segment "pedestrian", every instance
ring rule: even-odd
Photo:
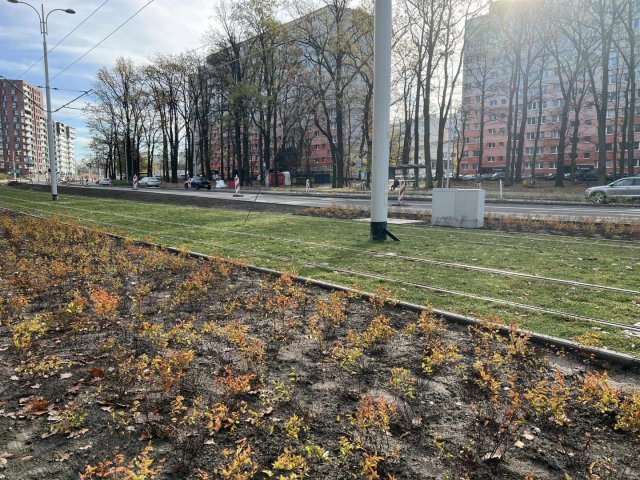
[[[311,182],[309,178],[306,181],[306,192],[309,192],[311,188]]]

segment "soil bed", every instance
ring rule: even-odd
[[[0,478],[14,479],[104,478],[135,473],[143,478],[280,479],[482,479],[640,479],[640,400],[638,372],[594,363],[584,358],[533,347],[523,335],[499,336],[490,324],[471,330],[443,323],[432,315],[409,312],[386,302],[384,288],[373,301],[296,284],[291,278],[260,275],[220,259],[205,261],[116,240],[96,231],[51,221],[0,214]]]

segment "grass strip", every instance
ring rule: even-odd
[[[280,270],[294,270],[306,276],[373,291],[380,285],[387,287],[393,296],[416,303],[430,303],[437,308],[474,316],[495,316],[538,332],[575,340],[593,332],[594,325],[583,322],[473,299],[430,292],[395,284],[367,279],[311,266],[318,264],[374,273],[402,280],[559,310],[574,314],[627,324],[637,323],[640,316],[640,298],[630,294],[563,285],[556,283],[492,273],[448,268],[399,259],[397,255],[497,268],[623,288],[636,288],[640,283],[640,263],[634,243],[614,241],[597,241],[529,234],[505,234],[498,232],[393,226],[402,239],[400,243],[375,243],[369,240],[369,226],[360,222],[312,217],[253,213],[245,224],[243,212],[69,196],[54,203],[47,200],[48,194],[1,188],[0,206],[29,213],[73,217],[91,226],[102,225],[110,232],[122,228],[127,235],[137,238],[150,236],[160,243],[177,246],[183,244],[202,253],[217,254]],[[639,340],[627,337],[618,329],[605,327],[598,331],[603,345],[626,353],[637,354]]]

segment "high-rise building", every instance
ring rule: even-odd
[[[603,79],[603,59],[597,36],[597,18],[593,12],[597,5],[592,1],[497,0],[491,4],[488,13],[467,22],[463,78],[462,106],[464,131],[464,148],[460,162],[460,174],[480,174],[511,170],[514,178],[575,172],[581,169],[597,169],[599,160],[599,124],[604,120],[606,132],[606,172],[628,172],[640,169],[640,110],[637,96],[633,106],[627,61],[629,56],[628,34],[624,22],[631,21],[626,14],[612,26],[616,37],[607,60],[608,75]],[[554,28],[554,20],[572,18],[576,9],[588,12],[575,21],[575,30]],[[578,33],[585,37],[592,36],[592,43],[585,42],[584,52],[574,45],[583,39]],[[599,123],[598,105],[604,100],[606,107]],[[632,24],[637,38],[640,21],[634,19]],[[640,17],[639,3],[634,1],[633,7]],[[630,144],[633,144],[633,158],[629,158]],[[594,89],[603,99],[594,98]],[[566,37],[569,30],[576,38]]]
[[[74,145],[75,139],[75,129],[60,122],[55,122],[55,159],[57,167],[57,174],[62,178],[74,177],[76,173],[75,156],[75,149]]]
[[[372,62],[370,51],[372,44],[371,31],[359,32],[360,25],[371,20],[366,13],[349,9],[335,13],[334,7],[324,7],[281,26],[281,34],[286,40],[278,39],[274,48],[280,53],[277,61],[283,63],[268,74],[275,77],[279,92],[268,91],[261,81],[267,74],[263,73],[258,53],[265,50],[258,37],[249,38],[236,45],[237,53],[227,48],[214,53],[207,58],[207,66],[217,79],[217,88],[212,98],[209,132],[209,160],[211,171],[230,178],[243,169],[254,179],[267,168],[273,173],[276,163],[278,170],[290,170],[293,177],[310,178],[315,183],[329,183],[338,176],[338,163],[342,164],[343,178],[355,178],[362,167],[366,146],[362,140],[366,116],[364,111],[370,109],[370,95],[355,66],[345,60],[347,53],[355,55],[354,42],[360,42],[359,58],[363,63]],[[229,104],[229,99],[238,97],[238,69],[242,69],[247,78],[243,88],[253,88],[260,100],[247,101],[246,118],[239,120],[242,114]],[[330,48],[345,52],[341,60],[341,75],[332,77],[328,71],[336,72],[336,66]],[[261,101],[265,105],[273,104],[269,128],[262,116],[265,112],[253,106]],[[343,82],[340,92],[341,109],[337,107],[336,82]],[[326,51],[320,51],[322,42],[314,43],[316,38],[328,38]],[[245,72],[255,69],[251,76]],[[269,147],[264,147],[268,136]],[[369,104],[364,100],[369,95]],[[238,156],[246,160],[238,161]]]
[[[22,80],[11,80],[2,78],[0,82],[0,173],[7,173],[15,171],[22,176],[40,177],[45,178],[48,170],[48,157],[46,123],[46,113],[44,108],[43,95],[40,89]]]

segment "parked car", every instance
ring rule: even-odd
[[[629,177],[617,180],[607,185],[592,187],[587,189],[585,193],[586,197],[597,203],[605,203],[611,199],[640,200],[640,176],[636,176],[634,177]]]
[[[505,172],[497,172],[493,174],[492,174],[490,178],[490,180],[494,181],[503,180],[505,179]]]
[[[185,189],[190,188],[189,184],[191,184],[191,188],[194,188],[198,190],[202,188],[206,188],[207,190],[211,190],[211,184],[209,180],[205,177],[201,176],[194,176],[191,180],[187,180],[184,184]]]
[[[111,180],[108,178],[103,178],[97,182],[101,186],[111,186]]]
[[[598,179],[598,174],[596,170],[592,169],[588,170],[579,170],[576,174],[576,180],[579,181],[597,181]]]
[[[148,187],[160,187],[161,182],[160,181],[160,180],[154,177],[143,177],[139,182],[140,187],[141,186]]]
[[[476,174],[468,174],[461,177],[466,181],[475,181],[477,176]]]

